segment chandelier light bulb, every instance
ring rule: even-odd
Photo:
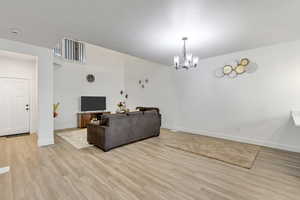
[[[192,54],[187,54],[187,58],[186,58],[189,63],[191,63],[193,58]]]
[[[189,61],[187,60],[185,60],[184,64],[183,68],[184,67],[188,68],[189,66]]]
[[[199,57],[193,57],[193,66],[196,67],[198,63],[199,59]]]
[[[180,56],[174,56],[174,65],[177,66],[179,65],[179,60],[180,62],[179,57]]]

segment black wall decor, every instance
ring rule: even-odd
[[[139,82],[138,82],[141,87],[141,88],[145,88],[145,85],[149,83],[149,79],[147,78],[143,79],[145,80],[139,80]]]
[[[93,83],[95,80],[95,76],[92,74],[88,74],[86,77],[86,78],[89,83]]]

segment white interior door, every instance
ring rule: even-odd
[[[0,78],[0,96],[1,94],[0,103],[0,136],[16,134],[29,132],[30,128],[30,97],[29,80],[22,79],[6,78]]]

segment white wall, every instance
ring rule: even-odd
[[[174,87],[173,86],[172,68],[167,66],[128,56],[124,59],[125,71],[125,85],[126,91],[129,95],[128,103],[129,107],[133,109],[137,106],[141,106],[158,107],[162,115],[162,127],[167,128],[173,129],[175,127],[177,110]],[[146,79],[150,80],[148,84],[144,84],[146,88],[142,88],[139,84],[139,80],[143,81]]]
[[[300,87],[300,41],[272,46],[250,50],[207,59],[200,61],[198,68],[190,71],[175,72],[172,68],[147,61],[92,45],[88,45],[88,62],[86,66],[77,66],[73,64],[67,64],[55,72],[55,102],[60,101],[62,105],[60,109],[60,116],[55,120],[56,128],[67,128],[76,126],[76,113],[79,109],[78,98],[83,95],[108,95],[108,109],[112,111],[116,109],[116,104],[120,99],[119,92],[122,87],[129,95],[128,103],[131,108],[142,105],[149,106],[158,106],[163,112],[163,127],[171,128],[175,126],[179,129],[191,132],[210,135],[259,144],[300,152],[300,129],[293,126],[290,116],[290,110],[300,110],[300,95],[298,91]],[[38,74],[38,141],[39,145],[53,144],[53,118],[52,114],[53,94],[53,70],[51,53],[48,49],[11,41],[0,39],[0,49],[9,51],[37,56]],[[214,70],[233,60],[246,56],[260,65],[258,69],[254,74],[244,74],[235,79],[219,79],[214,76]],[[94,73],[96,77],[96,84],[92,85],[85,82],[85,76],[89,73]],[[138,79],[149,78],[149,83],[144,90],[138,86]]]
[[[164,127],[169,127],[173,126],[174,120],[174,107],[170,101],[170,97],[172,93],[171,86],[171,74],[168,67],[150,62],[141,59],[117,52],[97,46],[87,44],[87,64],[81,65],[70,63],[66,63],[60,68],[54,71],[54,101],[61,104],[58,111],[59,115],[55,120],[55,129],[61,129],[77,127],[77,118],[76,114],[80,111],[80,106],[79,98],[86,95],[97,96],[107,96],[107,110],[112,112],[116,111],[118,102],[123,99],[120,94],[121,90],[127,92],[129,96],[127,103],[129,108],[132,110],[137,106],[157,106],[162,110]],[[138,84],[138,80],[145,77],[149,78],[150,82],[145,89],[141,89]],[[86,74],[94,74],[97,80],[93,83],[86,82]]]
[[[124,69],[121,58],[117,57],[115,52],[91,45],[87,44],[87,63],[84,65],[69,63],[64,63],[62,67],[54,71],[54,98],[55,102],[60,102],[60,106],[58,111],[59,115],[55,120],[55,129],[61,129],[77,127],[77,114],[80,110],[80,96],[107,96],[107,110],[112,111],[116,111],[116,103],[117,105],[120,90],[124,89]],[[87,82],[86,77],[89,74],[94,74],[96,79],[94,83]]]
[[[290,116],[290,110],[300,110],[300,93],[296,91],[300,88],[300,57],[298,53],[300,49],[300,41],[250,50],[207,59],[200,61],[199,67],[193,70],[177,72],[169,67],[92,45],[87,45],[87,65],[67,64],[55,71],[55,102],[61,102],[59,116],[55,121],[55,129],[77,127],[76,114],[79,110],[79,97],[85,95],[103,95],[108,97],[108,110],[115,111],[117,102],[121,99],[119,92],[122,88],[129,94],[128,105],[132,110],[137,106],[155,106],[160,108],[163,116],[163,127],[174,128],[190,132],[204,134],[236,140],[275,147],[300,152],[300,129],[293,126]],[[223,78],[216,78],[214,74],[215,69],[242,57],[247,57],[259,65],[258,70],[252,74],[244,74],[235,79]],[[88,73],[96,74],[96,82],[91,84],[86,82],[85,78]],[[139,86],[138,81],[149,78],[149,84],[146,84],[144,90]]]
[[[55,101],[61,101],[60,117],[55,120],[56,128],[67,128],[76,126],[76,113],[79,109],[78,98],[83,95],[108,95],[108,109],[112,111],[116,109],[115,105],[120,99],[119,92],[122,87],[129,95],[128,103],[131,108],[142,105],[149,106],[158,106],[163,112],[163,127],[171,128],[175,126],[179,129],[191,132],[210,135],[259,144],[300,152],[300,129],[293,126],[290,116],[290,110],[300,110],[300,95],[299,91],[300,85],[300,41],[292,42],[235,53],[217,57],[201,60],[197,69],[188,71],[176,72],[169,67],[91,45],[88,45],[88,62],[86,66],[77,66],[73,64],[67,64],[55,72]],[[49,49],[34,46],[22,43],[0,39],[0,50],[32,55],[37,57],[38,75],[38,145],[44,145],[53,144],[53,118],[52,114],[53,94],[53,70],[51,53]],[[235,79],[219,78],[214,77],[214,70],[233,60],[246,57],[256,62],[260,66],[254,74],[244,74]],[[96,84],[92,85],[84,81],[87,73],[94,73],[96,77]],[[138,79],[149,78],[149,83],[144,90],[138,86]]]
[[[9,52],[3,51],[1,51],[0,56],[0,78],[2,77],[13,78],[19,78],[26,79],[30,81],[30,98],[31,96],[30,103],[30,132],[32,133],[36,133],[37,131],[37,87],[36,66],[36,62],[35,57],[25,56],[25,58],[20,54],[13,54]]]
[[[188,71],[174,72],[175,87],[178,101],[179,117],[177,123],[178,129],[201,134],[204,134],[236,140],[259,144],[300,152],[300,129],[295,127],[290,117],[290,110],[300,110],[300,41],[293,42],[239,52],[222,56],[201,60],[198,68]],[[215,69],[242,57],[246,57],[255,62],[260,66],[254,74],[244,74],[234,79],[222,78],[215,78],[214,73]]]
[[[300,87],[300,41],[293,42],[250,50],[207,59],[200,61],[198,68],[190,71],[175,72],[172,68],[147,61],[92,45],[88,45],[88,61],[86,66],[80,66],[73,64],[68,64],[55,71],[55,102],[61,102],[60,115],[55,121],[56,128],[68,128],[76,126],[76,113],[79,109],[79,97],[83,95],[108,95],[108,110],[114,111],[120,98],[119,92],[123,87],[129,95],[128,103],[131,108],[142,105],[149,106],[158,106],[163,112],[163,127],[171,128],[175,126],[179,129],[191,132],[210,135],[259,144],[300,152],[300,129],[293,126],[290,116],[290,110],[300,110],[300,95],[298,91]],[[53,94],[53,70],[51,53],[48,49],[11,41],[0,39],[0,49],[9,51],[37,56],[38,74],[38,141],[39,145],[53,144],[53,118],[52,114]],[[256,62],[260,66],[254,74],[244,74],[235,79],[218,78],[214,77],[214,70],[233,60],[246,57]],[[96,83],[90,84],[85,81],[85,76],[89,73],[94,73],[96,77]],[[138,86],[138,79],[149,78],[149,83],[143,90]]]
[[[38,94],[38,123],[37,121],[38,145],[40,146],[52,144],[54,143],[53,130],[53,111],[52,107],[53,103],[53,71],[51,51],[48,49],[13,41],[8,40],[0,39],[0,50],[10,51],[13,52],[32,55],[37,57]]]

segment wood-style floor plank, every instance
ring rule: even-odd
[[[6,199],[10,200],[13,199],[12,193],[13,195],[12,188],[11,179],[11,175],[10,173],[6,173],[4,174],[0,174],[0,199]],[[7,145],[7,141],[6,138],[0,138],[0,168],[9,166],[8,157]]]
[[[36,135],[6,138],[0,138],[0,165],[11,166],[10,173],[0,175],[0,200],[21,200],[25,199],[36,200],[78,200],[140,200],[167,199],[177,200],[264,200],[268,199],[277,200],[298,200],[300,195],[300,154],[262,147],[260,152],[252,169],[246,169],[194,154],[168,147],[164,144],[170,137],[176,139],[177,134],[162,129],[161,137],[153,138],[118,148],[105,153],[96,147],[91,147],[79,150],[75,148],[60,137],[55,136],[55,145],[39,148],[36,144]]]

